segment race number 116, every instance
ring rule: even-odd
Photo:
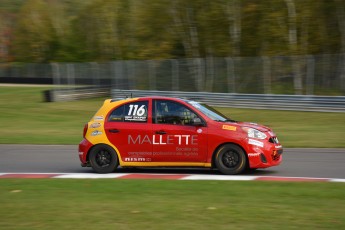
[[[133,104],[129,105],[129,110],[128,115],[130,116],[134,115],[132,116],[143,116],[145,113],[145,105],[141,105],[140,107],[137,105],[131,105]]]

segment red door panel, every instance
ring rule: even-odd
[[[152,127],[153,133],[153,161],[160,162],[205,162],[207,157],[207,127],[193,125],[192,122],[194,118],[199,118],[197,114],[189,107],[178,102],[170,100],[153,100],[153,113],[152,111],[153,121]]]
[[[207,128],[203,127],[189,126],[175,125],[153,124],[153,160],[157,162],[205,162],[207,155]]]

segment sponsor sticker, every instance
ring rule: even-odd
[[[90,126],[90,128],[97,128],[101,126],[101,124],[99,123],[92,123]]]
[[[129,162],[150,162],[151,160],[151,158],[135,157],[126,157],[125,156],[124,161]]]
[[[197,132],[198,133],[202,133],[202,129],[198,129]]]
[[[146,122],[147,118],[146,116],[141,117],[139,116],[125,116],[125,120],[128,121],[137,121]]]
[[[259,157],[260,155],[260,153],[248,153],[248,156],[251,157]]]
[[[264,147],[264,143],[260,141],[252,139],[249,139],[248,143],[252,145],[259,146],[260,147]]]
[[[94,120],[97,121],[98,120],[99,121],[103,121],[104,120],[104,116],[103,115],[101,116],[94,116]]]
[[[102,135],[102,132],[97,130],[95,132],[94,130],[91,134],[91,136],[95,136]]]
[[[224,125],[223,124],[222,129],[234,131],[236,131],[237,127],[236,126]]]
[[[147,135],[140,135],[133,136],[129,134],[127,141],[128,139],[127,144],[143,144],[164,145],[197,145],[198,143],[198,135],[151,135],[153,136]]]
[[[113,121],[122,121],[122,117],[111,117],[110,119]]]
[[[274,146],[278,149],[282,148],[282,145],[281,145]]]

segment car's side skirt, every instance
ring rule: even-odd
[[[126,167],[167,167],[179,167],[177,166],[186,167],[211,167],[211,163],[190,162],[123,162],[122,160],[121,165],[121,166]]]

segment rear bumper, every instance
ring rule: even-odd
[[[78,152],[79,158],[81,162],[81,166],[84,167],[88,166],[88,155],[90,148],[94,145],[88,141],[88,140],[84,138],[79,144]]]

